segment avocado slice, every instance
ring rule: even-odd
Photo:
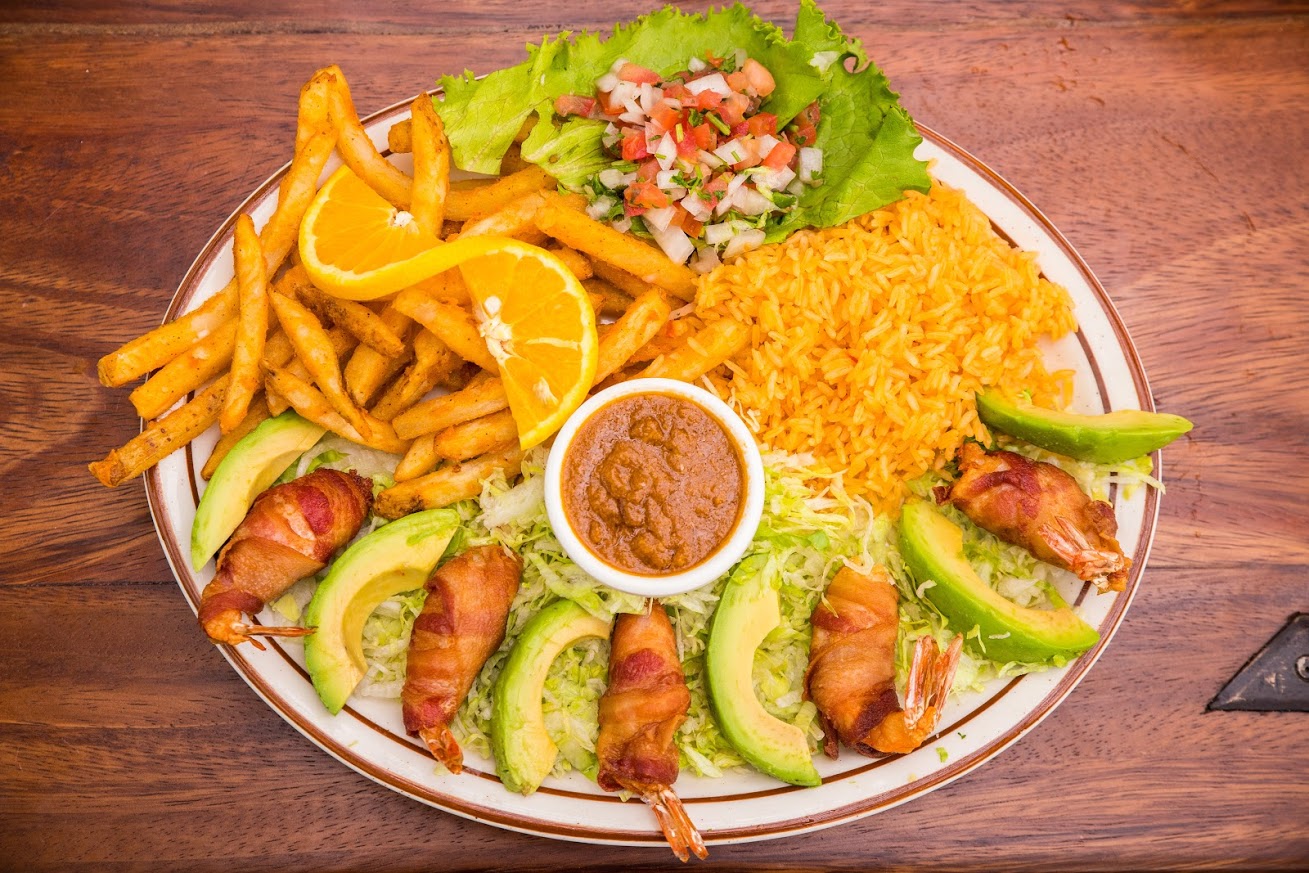
[[[980,579],[963,554],[963,533],[960,527],[923,500],[909,500],[902,509],[899,536],[900,551],[916,583],[935,582],[922,590],[922,596],[948,620],[952,628],[966,633],[975,626],[979,629],[985,656],[995,661],[1045,662],[1057,657],[1074,658],[1098,642],[1100,634],[1066,605],[1052,610],[1022,607],[1005,598]]]
[[[1080,460],[1106,464],[1114,464],[1140,457],[1165,446],[1192,429],[1192,422],[1178,415],[1134,410],[1120,410],[1098,415],[1085,415],[1042,408],[1026,402],[1009,402],[997,392],[989,391],[976,395],[979,418],[990,428],[1056,453]]]
[[[408,515],[359,539],[336,559],[304,613],[304,624],[317,630],[305,639],[306,669],[323,704],[336,715],[367,671],[362,646],[362,631],[365,621],[382,602],[398,594],[423,587],[460,525],[459,515],[452,509],[435,509]]]
[[[326,429],[303,418],[289,410],[276,417],[265,420],[236,444],[223,459],[212,476],[199,502],[192,526],[191,557],[193,568],[198,571],[220,549],[246,516],[255,499],[275,481],[285,470],[320,439]]]
[[[813,786],[822,784],[803,730],[768,713],[754,692],[752,673],[755,652],[769,632],[781,622],[780,597],[762,571],[762,562],[747,557],[733,573],[726,585],[712,621],[706,656],[706,677],[711,705],[720,729],[738,753],[761,772],[794,785]]]
[[[611,624],[593,616],[573,601],[562,599],[543,609],[530,620],[515,643],[494,687],[491,720],[491,741],[498,774],[505,788],[527,795],[533,793],[553,768],[559,750],[546,731],[542,701],[547,674],[556,657],[574,644],[592,637],[608,638]]]

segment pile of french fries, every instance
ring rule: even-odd
[[[725,320],[703,328],[693,317],[671,320],[672,313],[694,294],[694,274],[655,248],[585,216],[581,198],[556,192],[552,177],[510,152],[501,178],[451,182],[450,146],[429,95],[413,101],[411,118],[393,126],[387,139],[392,152],[413,152],[412,178],[382,156],[362,126],[341,69],[333,66],[317,71],[300,93],[294,158],[279,188],[277,207],[261,230],[243,213],[233,229],[234,279],[192,312],[127,343],[98,361],[98,376],[106,387],[120,387],[150,374],[129,396],[146,425],[140,434],[89,467],[98,480],[111,487],[140,475],[217,423],[221,434],[201,473],[207,480],[234,445],[264,420],[288,409],[353,442],[402,456],[395,470],[396,485],[378,494],[374,511],[388,519],[477,496],[484,480],[499,470],[515,476],[523,456],[496,363],[487,350],[459,270],[449,271],[370,305],[336,298],[315,287],[297,257],[299,227],[333,151],[372,189],[440,239],[477,235],[508,237],[547,247],[581,280],[601,318],[596,387],[641,375],[695,381],[745,347],[748,328]]]

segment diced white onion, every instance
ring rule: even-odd
[[[779,169],[760,168],[761,171],[753,176],[756,186],[776,191],[784,189],[796,178],[796,173],[786,166]]]
[[[823,162],[822,149],[806,147],[799,150],[798,176],[800,180],[806,183],[810,183],[814,181],[817,174],[821,173]]]
[[[720,216],[724,214],[732,207],[735,194],[744,184],[747,180],[746,175],[737,175],[730,180],[722,198],[715,208],[715,214]]]
[[[786,188],[786,193],[796,196],[802,196],[806,189],[806,186],[804,182],[798,178],[795,178]]]
[[[708,202],[695,193],[692,193],[687,195],[680,200],[682,206],[692,217],[700,221],[704,221],[710,217],[712,212]]]
[[[611,65],[610,72],[616,76],[619,72],[629,61],[624,57],[620,57]]]
[[[719,146],[713,153],[717,158],[727,164],[735,164],[746,158],[747,152],[745,148],[739,140],[733,139]]]
[[[657,102],[662,98],[662,90],[649,83],[641,83],[639,91],[639,102],[641,107],[644,112],[649,113]]]
[[[766,157],[780,142],[777,138],[771,135],[766,134],[758,138],[758,153],[761,158]]]
[[[735,69],[740,70],[748,59],[748,54],[743,48],[739,48],[734,51]]]
[[[616,202],[614,198],[606,196],[601,196],[587,206],[586,211],[589,217],[597,221],[602,220],[606,217],[610,209]]]
[[[671,169],[660,171],[656,176],[656,185],[662,189],[674,188],[676,184],[672,179],[677,175],[679,171]]]
[[[699,161],[707,166],[711,170],[718,169],[726,164],[714,154],[706,150],[700,149],[697,156]]]
[[[761,229],[750,229],[737,234],[727,245],[723,252],[723,258],[729,258],[746,251],[759,247],[765,241],[765,232]]]
[[[677,145],[671,133],[664,133],[654,154],[662,170],[668,170],[677,156]]]
[[[740,187],[733,196],[734,207],[744,214],[752,216],[761,215],[774,209],[772,201],[767,197],[751,187]]]
[[[649,209],[641,216],[652,232],[659,231],[661,232],[666,230],[674,217],[676,213],[676,208],[672,206],[654,209]]]
[[[816,52],[810,60],[810,65],[817,69],[819,72],[824,73],[836,62],[840,55],[839,51],[826,51],[822,52]]]
[[[720,223],[706,224],[703,229],[705,241],[711,245],[717,246],[730,240],[735,234],[736,230],[729,221]]]
[[[679,186],[673,186],[662,190],[673,201],[679,200],[686,196],[687,192],[686,188]]]
[[[679,264],[685,263],[695,250],[695,246],[680,227],[668,227],[663,230],[650,228],[655,241],[671,260]]]
[[[705,91],[711,91],[727,97],[733,92],[722,73],[716,73],[696,79],[686,84],[687,89],[694,94],[699,94]]]
[[[707,63],[700,58],[692,57],[688,62],[687,68],[690,72],[695,73],[700,72],[707,68]]]
[[[636,106],[635,100],[639,95],[639,87],[636,83],[620,80],[611,91],[611,102],[625,105]]]
[[[699,249],[697,255],[692,261],[690,265],[693,270],[700,273],[707,273],[721,265],[721,261],[718,256],[715,248],[711,246],[704,246]]]
[[[616,189],[623,187],[625,174],[618,170],[610,168],[602,171],[598,174],[598,179],[605,188],[612,189]]]
[[[614,229],[621,233],[626,233],[631,229],[632,223],[632,218],[625,216],[612,222],[611,225]]]
[[[612,92],[618,85],[621,82],[615,73],[610,72],[603,75],[596,81],[596,90],[599,92]]]

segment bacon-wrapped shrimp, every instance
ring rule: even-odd
[[[219,554],[215,576],[203,590],[198,618],[205,632],[213,642],[235,645],[248,640],[261,650],[263,646],[254,636],[305,636],[313,629],[294,627],[265,627],[246,623],[242,615],[254,615],[298,581],[323,569],[332,554],[356,536],[372,504],[371,481],[354,473],[321,468],[295,480],[268,489],[259,496]]]
[[[1093,500],[1081,491],[1074,479],[1060,468],[1007,451],[987,452],[975,443],[965,443],[959,457],[960,476],[951,486],[935,489],[938,503],[951,503],[978,525],[1004,540],[1023,547],[1040,560],[1071,571],[1081,580],[1093,583],[1100,592],[1124,590],[1130,564],[1116,538],[1117,526],[1112,507],[1107,502]]]
[[[404,724],[410,735],[422,738],[435,758],[454,774],[462,771],[463,753],[448,727],[487,659],[497,650],[504,638],[509,611],[520,584],[523,560],[501,545],[472,548],[439,568],[425,584],[428,595],[414,624],[407,656],[407,675],[401,694]]]
[[[689,709],[690,696],[677,653],[675,634],[663,607],[655,600],[649,600],[645,614],[621,614],[616,618],[612,632],[607,688],[599,703],[599,733],[596,749],[599,765],[597,783],[604,791],[629,791],[640,796],[652,809],[673,851],[682,862],[688,861],[688,849],[703,860],[708,854],[700,835],[671,786],[679,774],[679,757],[674,738]]]
[[[805,679],[807,696],[817,707],[824,730],[823,752],[835,759],[839,752],[838,740],[868,756],[876,752],[905,754],[919,747],[935,730],[957,666],[963,640],[959,634],[943,654],[929,635],[917,640],[903,710],[895,690],[895,652],[898,629],[898,591],[882,566],[866,576],[846,567],[837,573],[813,614],[810,659]]]

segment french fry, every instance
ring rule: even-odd
[[[555,186],[555,180],[539,167],[532,165],[520,171],[504,176],[491,184],[465,188],[460,186],[451,190],[445,215],[452,220],[465,221],[481,218],[500,211],[511,204],[530,194]]]
[[[592,269],[595,277],[606,282],[621,292],[633,297],[638,296],[650,287],[650,283],[645,282],[625,270],[599,259],[592,259]]]
[[[393,124],[388,130],[388,147],[391,152],[399,154],[412,152],[412,123],[410,119],[404,119]]]
[[[267,275],[272,276],[296,246],[301,222],[318,188],[318,180],[337,142],[337,133],[329,126],[322,126],[316,130],[293,158],[290,169],[280,186],[277,206],[260,233],[260,241],[265,255]]]
[[[428,392],[439,385],[452,383],[463,362],[445,343],[429,331],[425,329],[419,331],[414,340],[414,361],[401,377],[391,384],[370,411],[373,416],[384,421],[390,421],[422,399]]]
[[[687,335],[695,331],[689,320],[683,319],[669,324],[655,335],[628,360],[627,365],[642,364],[647,364],[659,357],[674,351],[684,343]]]
[[[302,267],[296,265],[284,275],[285,284],[274,289],[289,297],[297,297],[318,317],[346,330],[361,342],[389,359],[404,354],[406,349],[405,340],[396,334],[378,314],[360,302],[333,297],[312,284]]]
[[[579,281],[590,280],[594,274],[590,261],[580,253],[566,246],[558,246],[551,249],[551,253],[560,259]]]
[[[234,229],[234,259],[240,298],[240,311],[230,371],[231,376],[219,420],[221,432],[226,433],[237,427],[246,414],[254,395],[262,382],[261,363],[269,325],[266,261],[250,215],[242,213],[237,219]]]
[[[726,318],[712,324],[690,337],[678,348],[657,358],[644,370],[640,373],[641,377],[660,377],[689,382],[696,380],[725,361],[745,346],[749,339],[749,327]]]
[[[460,306],[434,299],[419,290],[411,288],[401,292],[394,301],[394,306],[400,311],[421,324],[438,337],[461,358],[471,362],[491,372],[498,372],[498,366],[480,333],[471,312]]]
[[[599,342],[595,382],[599,383],[623,366],[636,352],[650,341],[666,323],[671,312],[671,305],[666,295],[657,288],[650,287],[646,292],[636,299],[622,316],[609,327]]]
[[[137,476],[157,464],[174,451],[193,440],[207,429],[218,419],[228,387],[229,377],[224,375],[187,403],[164,416],[149,423],[145,429],[121,447],[113,450],[103,459],[88,465],[91,472],[104,486],[113,487]]]
[[[499,451],[518,443],[519,433],[511,412],[507,409],[445,429],[436,434],[433,443],[434,454],[440,458],[457,461],[467,460],[491,452]]]
[[[239,295],[235,278],[227,286],[196,309],[156,328],[124,344],[98,361],[97,372],[101,384],[107,387],[119,387],[169,362],[226,323],[234,319],[239,309]]]
[[[498,210],[478,219],[465,222],[459,237],[484,236],[502,236],[514,238],[534,243],[545,240],[545,234],[536,226],[535,219],[536,215],[545,205],[545,197],[539,193],[528,193],[517,199],[506,204]]]
[[[386,326],[405,343],[405,348],[400,356],[389,358],[369,347],[360,347],[352,354],[344,369],[344,377],[349,394],[353,402],[361,408],[369,405],[377,391],[412,359],[412,349],[407,341],[418,328],[411,319],[395,308],[394,303],[389,303],[378,316]]]
[[[347,420],[335,410],[326,397],[314,386],[287,368],[269,370],[267,377],[269,387],[284,398],[299,415],[322,426],[347,439],[360,444],[397,454],[404,454],[409,446],[408,441],[398,439],[388,424],[370,418],[370,435],[367,439]]]
[[[515,134],[514,143],[521,145],[528,137],[538,121],[538,117],[535,113],[531,113],[524,120],[519,131]]]
[[[335,75],[340,72],[339,68],[329,67],[316,71],[301,89],[298,103],[297,126],[295,149],[296,153],[302,151],[309,140],[319,129],[329,124],[330,94],[334,86]]]
[[[434,109],[431,98],[424,94],[419,96],[412,105],[412,140],[414,167],[410,212],[419,225],[438,235],[442,233],[450,180],[450,148],[441,119]]]
[[[365,438],[371,436],[370,424],[346,392],[337,353],[327,332],[309,310],[297,301],[280,294],[272,294],[271,301],[283,330],[290,339],[298,357],[328,402]]]
[[[410,204],[412,181],[407,175],[383,158],[360,122],[344,75],[335,66],[330,68],[335,74],[334,86],[329,96],[329,115],[338,133],[338,147],[345,164],[378,194],[400,209],[408,209]]]
[[[542,231],[566,245],[585,253],[594,261],[602,261],[622,268],[644,281],[666,289],[684,300],[691,300],[695,292],[695,274],[683,265],[674,263],[661,251],[555,201],[550,201],[536,214],[535,222]]]
[[[146,420],[157,418],[188,393],[196,390],[227,369],[232,356],[238,322],[234,318],[196,343],[193,347],[162,367],[145,382],[132,391],[129,397],[139,416]]]
[[[413,440],[408,450],[395,469],[394,476],[396,482],[408,481],[419,477],[433,470],[440,461],[434,450],[436,434],[425,434]]]
[[[497,376],[471,382],[459,391],[422,401],[391,420],[396,432],[402,439],[412,439],[427,433],[435,433],[457,424],[505,409],[509,406],[503,385]]]
[[[478,496],[481,492],[482,482],[499,470],[504,470],[506,476],[512,477],[519,472],[523,454],[516,444],[506,449],[482,456],[466,462],[445,467],[415,479],[400,483],[379,493],[373,507],[374,513],[388,519],[395,519],[407,514],[425,509],[444,507],[456,502]]]
[[[632,303],[634,298],[603,279],[591,278],[582,281],[583,286],[594,301],[598,301],[595,308],[599,315],[617,317],[626,311]],[[643,285],[643,291],[654,288],[655,286]]]
[[[201,475],[204,480],[209,480],[223,459],[237,443],[271,415],[265,396],[257,396],[252,402],[246,416],[237,427],[228,433],[220,436],[212,450],[201,471]]]
[[[508,148],[502,158],[500,168],[500,175],[509,175],[536,166],[522,157],[520,145],[515,143]]]

